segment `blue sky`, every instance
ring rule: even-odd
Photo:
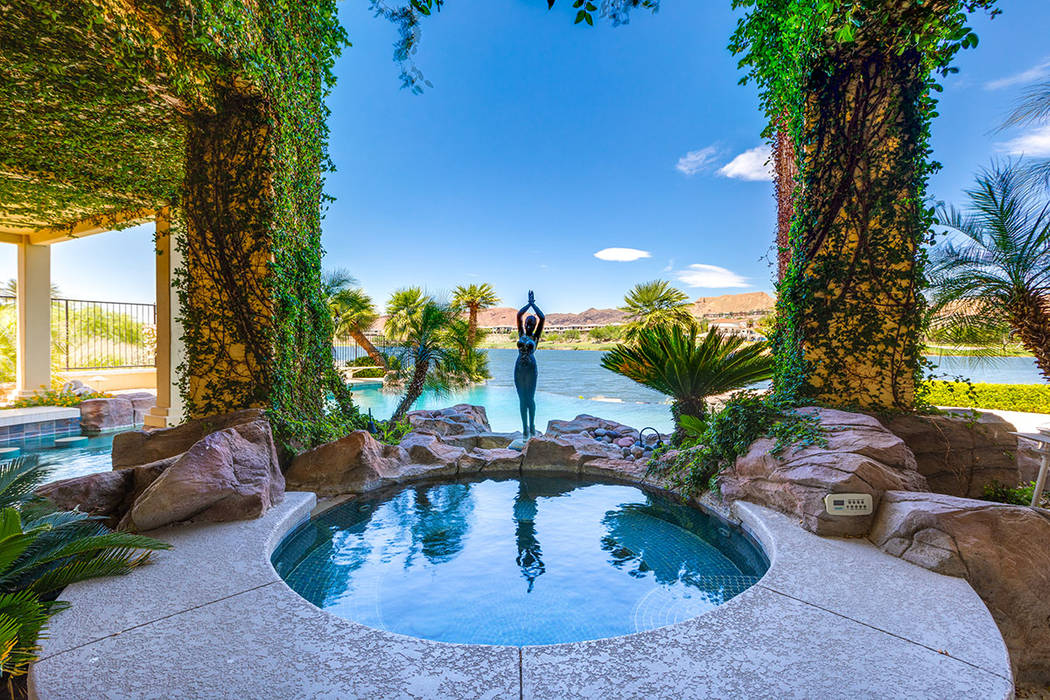
[[[367,0],[345,0],[339,10],[353,42],[336,65],[339,82],[331,99],[331,154],[339,170],[328,178],[328,190],[336,199],[323,226],[328,266],[348,268],[380,304],[396,287],[418,283],[439,294],[461,283],[490,282],[508,305],[520,305],[531,288],[546,311],[571,311],[618,305],[631,284],[656,278],[669,279],[693,297],[772,289],[769,258],[775,208],[760,149],[762,122],[754,86],[740,87],[736,61],[725,48],[736,21],[728,0],[665,0],[658,15],[637,12],[628,26],[574,26],[568,0],[548,13],[544,0],[449,0],[443,12],[427,20],[416,62],[434,86],[418,96],[400,88],[397,65],[391,60],[397,29],[367,12]],[[1011,0],[994,22],[979,16],[974,23],[982,44],[958,57],[959,74],[948,79],[933,133],[934,154],[946,167],[931,180],[932,197],[957,202],[978,167],[1014,151],[1050,155],[1050,126],[1000,133],[994,130],[1027,84],[1050,77],[1050,4],[1044,0]],[[149,302],[153,297],[151,227],[140,227],[55,246],[52,277],[68,297]],[[14,248],[1,246],[0,278],[15,276]]]

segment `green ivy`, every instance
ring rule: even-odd
[[[812,383],[818,370],[824,379],[847,377],[859,357],[874,358],[876,370],[894,378],[893,387],[918,384],[922,374],[924,248],[934,217],[926,199],[926,181],[939,166],[930,159],[930,123],[936,115],[935,93],[942,89],[936,78],[956,71],[950,64],[959,50],[977,45],[977,35],[966,25],[969,14],[983,8],[994,14],[995,0],[941,0],[923,3],[902,3],[867,0],[733,0],[733,7],[745,10],[729,45],[748,74],[740,82],[755,82],[768,121],[763,136],[791,140],[797,172],[788,244],[789,262],[778,285],[777,326],[771,339],[779,364],[773,387],[783,401],[809,401],[823,392]],[[850,135],[847,117],[857,104],[875,105],[885,112],[884,136],[874,142]],[[853,292],[862,283],[880,285],[898,307],[890,311],[875,304],[852,303],[844,320],[838,290]],[[848,249],[850,235],[867,235],[871,224],[882,227],[859,245],[866,259],[834,252]],[[861,185],[856,183],[873,157],[883,169]],[[895,394],[890,407],[908,409],[915,405],[915,397]],[[888,143],[898,144],[899,154],[877,152]],[[887,317],[891,323],[900,333],[887,332]],[[817,368],[811,357],[821,358]]]

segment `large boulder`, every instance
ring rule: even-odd
[[[130,427],[136,425],[134,405],[131,401],[123,397],[113,397],[111,398],[98,398],[85,400],[78,405],[81,413],[80,426],[84,433],[96,433],[107,430]]]
[[[558,439],[570,444],[576,449],[575,463],[580,464],[599,459],[608,459],[617,460],[622,458],[623,454],[622,448],[613,443],[599,441],[585,433],[566,433]]]
[[[871,494],[876,512],[883,493],[892,490],[928,491],[925,479],[917,470],[915,458],[904,442],[871,416],[821,408],[810,408],[803,411],[817,417],[825,433],[827,446],[814,445],[798,449],[787,447],[780,456],[775,454],[775,440],[768,438],[759,439],[723,476],[720,483],[723,497],[729,500],[743,499],[776,509],[798,518],[805,529],[820,535],[837,536],[855,536],[868,534],[874,516],[832,516],[825,511],[824,498],[829,493],[864,493]]]
[[[71,510],[78,509],[83,512],[103,517],[122,516],[121,508],[133,487],[133,475],[131,471],[109,471],[56,481],[43,485],[36,490],[37,495],[47,498],[60,510]]]
[[[174,427],[147,431],[139,430],[120,433],[114,436],[112,452],[112,464],[115,469],[147,464],[182,454],[188,451],[193,445],[212,432],[224,430],[239,425],[265,419],[263,409],[241,409],[230,413],[192,420]]]
[[[548,436],[537,436],[528,440],[522,453],[522,466],[535,471],[541,471],[545,470],[554,472],[577,471],[579,460],[576,448],[572,443],[560,438]]]
[[[327,494],[360,493],[393,481],[398,476],[400,464],[408,458],[406,453],[398,447],[380,444],[368,431],[357,430],[338,440],[320,445],[297,456],[284,474],[289,488]]]
[[[965,578],[984,601],[999,626],[1009,650],[1016,681],[1041,685],[1050,684],[1050,510],[991,503],[939,494],[890,491],[886,493],[869,538],[884,551],[936,572]]]
[[[551,437],[562,437],[572,434],[588,433],[593,436],[599,431],[613,434],[617,438],[627,436],[637,439],[639,431],[629,426],[613,421],[585,414],[579,414],[572,420],[550,420],[544,434]]]
[[[492,433],[485,407],[466,404],[459,404],[448,408],[433,410],[421,410],[409,412],[406,417],[409,424],[414,431],[426,432],[441,436],[486,433]]]
[[[150,410],[157,405],[157,399],[156,394],[144,391],[142,392],[131,392],[120,395],[120,398],[126,399],[132,403],[135,425],[141,425],[144,421],[145,416],[149,414]]]
[[[442,435],[441,440],[446,444],[464,448],[468,450],[476,448],[487,449],[505,449],[516,439],[521,437],[521,433],[505,433],[485,432],[483,433],[467,433],[455,435]]]
[[[515,450],[503,448],[488,449],[484,448],[475,448],[462,457],[459,463],[459,475],[474,475],[482,472],[489,473],[500,473],[519,472],[522,464],[522,453]]]
[[[405,436],[398,445],[404,452],[411,464],[440,467],[447,473],[455,474],[458,468],[459,461],[467,452],[465,448],[445,444],[435,434],[412,432]]]
[[[628,460],[616,458],[600,458],[582,462],[580,468],[581,475],[603,478],[611,478],[637,482],[647,481],[647,460]]]
[[[1013,425],[993,413],[956,409],[942,415],[921,415],[905,414],[880,417],[882,424],[906,443],[916,457],[918,471],[925,476],[931,491],[955,496],[975,498],[982,496],[986,486],[994,482],[1013,488],[1019,484],[1018,439],[1009,433],[1016,430]]]
[[[124,519],[122,526],[135,531],[148,531],[171,523],[189,520],[217,522],[258,517],[283,499],[285,480],[281,473],[269,424],[266,420],[257,420],[210,433],[193,445],[169,467],[161,472],[137,499]]]

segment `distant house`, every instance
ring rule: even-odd
[[[753,328],[753,321],[747,320],[735,320],[722,318],[710,321],[708,327],[717,329],[728,335],[738,336],[750,341],[764,340],[764,337]]]

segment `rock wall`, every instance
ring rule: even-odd
[[[871,494],[876,513],[884,492],[900,490],[926,491],[926,479],[918,472],[915,458],[902,439],[890,432],[876,419],[867,415],[821,408],[802,410],[817,416],[826,433],[827,445],[796,449],[789,447],[779,456],[774,454],[775,440],[767,438],[759,439],[721,478],[722,496],[728,500],[747,500],[776,509],[798,518],[804,528],[819,535],[836,536],[859,536],[867,534],[875,516],[834,516],[826,512],[823,500],[828,493],[853,492]]]
[[[897,415],[878,418],[885,427],[903,440],[915,455],[918,471],[925,476],[931,491],[959,497],[980,498],[988,484],[996,482],[1012,488],[1017,486],[1021,477],[1018,466],[1018,440],[1010,432],[1016,430],[1012,424],[992,413],[964,410],[953,410],[944,415]]]

